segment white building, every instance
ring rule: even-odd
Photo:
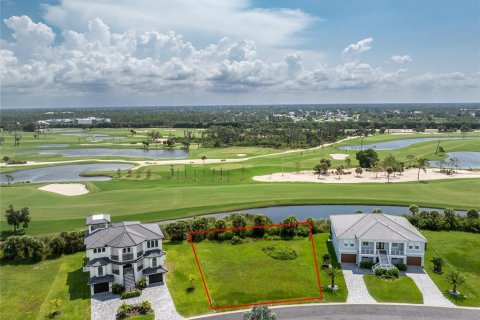
[[[363,261],[378,263],[382,267],[389,267],[394,264],[401,263],[414,266],[423,266],[426,242],[426,238],[404,217],[385,214],[368,213],[364,214],[334,215],[330,216],[331,224],[331,239],[333,243],[337,257],[342,263],[354,263],[359,264]]]
[[[147,285],[164,282],[163,274],[168,271],[164,268],[165,253],[162,249],[162,243],[163,235],[157,223],[143,224],[139,222],[131,222],[111,223],[109,214],[100,214],[87,217],[86,223],[89,228],[84,240],[88,261],[84,267],[84,271],[91,273],[87,284],[91,287],[91,295],[103,292],[111,292],[113,283],[118,283],[127,289],[133,289],[138,281],[145,278]]]

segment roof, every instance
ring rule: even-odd
[[[152,249],[154,250],[149,250],[144,253],[144,257],[151,258],[156,257],[160,257],[166,254],[165,253],[165,252],[159,249]]]
[[[110,214],[95,214],[97,215],[92,215],[87,217],[86,220],[86,224],[89,225],[104,223],[111,223]]]
[[[113,282],[114,280],[114,276],[112,275],[107,275],[103,276],[95,277],[89,278],[89,279],[87,283],[88,285],[99,284],[97,283]]]
[[[86,266],[91,267],[96,267],[108,265],[110,263],[110,259],[106,257],[102,257],[100,258],[96,258],[89,261],[88,262],[86,265]]]
[[[331,215],[330,218],[332,227],[335,232],[337,238],[342,239],[377,240],[380,241],[406,241],[427,242],[426,238],[404,217],[386,214],[369,213],[365,214]]]
[[[157,266],[159,267],[152,267],[146,268],[143,270],[143,274],[146,275],[161,273],[165,273],[169,271],[162,266]]]
[[[97,230],[94,232],[86,236],[84,242],[87,249],[97,248],[106,246],[120,248],[134,246],[148,240],[154,240],[163,239],[163,234],[158,225],[154,223],[148,224],[142,224],[137,221],[135,222],[128,222],[116,223],[106,228]]]

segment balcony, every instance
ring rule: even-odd
[[[390,255],[405,255],[405,251],[401,249],[392,249]]]
[[[125,253],[127,254],[122,254],[122,261],[124,261],[133,260],[134,258],[134,257],[133,253]]]
[[[374,249],[362,248],[360,251],[361,254],[374,254]]]
[[[138,251],[137,254],[137,259],[142,256],[143,256],[144,252],[142,251]]]
[[[110,259],[111,257],[111,260],[119,261],[119,256],[117,255],[111,255]]]

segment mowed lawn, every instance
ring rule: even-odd
[[[425,269],[430,276],[446,297],[459,306],[469,306],[480,307],[480,235],[471,233],[459,232],[455,232],[421,231],[426,236],[428,241],[425,262]],[[447,291],[453,288],[446,280],[446,276],[450,270],[458,270],[466,280],[465,284],[458,287],[457,290],[461,292],[462,296],[458,297],[454,297]],[[439,257],[443,258],[446,264],[444,268],[444,273],[440,275],[432,271],[433,266],[430,260],[434,257]]]
[[[86,283],[89,273],[83,273],[81,268],[83,253],[64,256],[56,259],[48,260],[33,264],[10,264],[2,263],[0,267],[0,314],[2,319],[11,319],[34,320],[47,319],[51,310],[51,300],[58,298],[63,300],[60,315],[54,319],[90,319],[90,290]]]
[[[315,297],[319,296],[319,292],[310,239],[306,238],[297,240],[257,240],[237,245],[233,245],[228,241],[221,243],[206,241],[194,244],[205,278],[214,307],[270,301]],[[167,282],[177,309],[182,315],[187,316],[211,312],[206,295],[190,244],[186,241],[180,244],[176,243],[165,243],[165,249],[167,253],[167,266],[169,270],[167,277]],[[347,292],[343,276],[339,277],[336,281],[339,286],[339,290],[333,293],[326,288],[329,283],[325,276],[324,272],[320,269],[324,302],[341,302],[346,301]],[[294,249],[299,256],[293,260],[275,260],[263,252],[262,248],[269,245],[282,245]],[[318,234],[314,236],[317,259],[320,266],[323,253],[334,251],[327,245],[328,234]],[[186,292],[189,282],[189,275],[194,275],[195,292],[190,293]]]
[[[401,276],[397,279],[392,281],[387,281],[379,278],[373,275],[368,274],[363,276],[365,283],[370,294],[377,302],[409,303],[414,304],[423,304],[423,296],[413,280],[409,277],[405,276]]]

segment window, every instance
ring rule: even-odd
[[[343,246],[346,247],[354,247],[355,245],[355,241],[353,240],[344,240]]]
[[[362,242],[362,246],[369,246],[369,242]]]
[[[94,254],[99,253],[105,252],[105,248],[98,248],[93,250]]]
[[[412,244],[414,243],[409,243],[408,246],[409,249],[412,250],[413,250],[414,245]]]
[[[119,275],[119,269],[113,268],[112,269],[112,273],[118,275]]]
[[[98,269],[98,276],[103,276],[104,272],[104,271],[102,266],[101,265]]]
[[[354,247],[356,245],[352,242],[350,242],[350,247]]]
[[[137,267],[137,271],[141,271],[143,268],[143,264],[139,264]]]
[[[123,248],[122,251],[124,253],[130,253],[131,252],[131,248],[129,247],[127,248]]]
[[[158,246],[158,240],[154,240],[150,241],[147,241],[147,248],[159,247]]]
[[[349,245],[348,241],[344,241],[343,245],[345,246],[343,247],[348,247]]]
[[[415,250],[419,250],[420,249],[420,245],[416,243],[415,244]]]
[[[156,267],[157,265],[157,258],[153,258],[152,261],[152,267]]]
[[[392,243],[392,248],[398,248],[398,243]]]

